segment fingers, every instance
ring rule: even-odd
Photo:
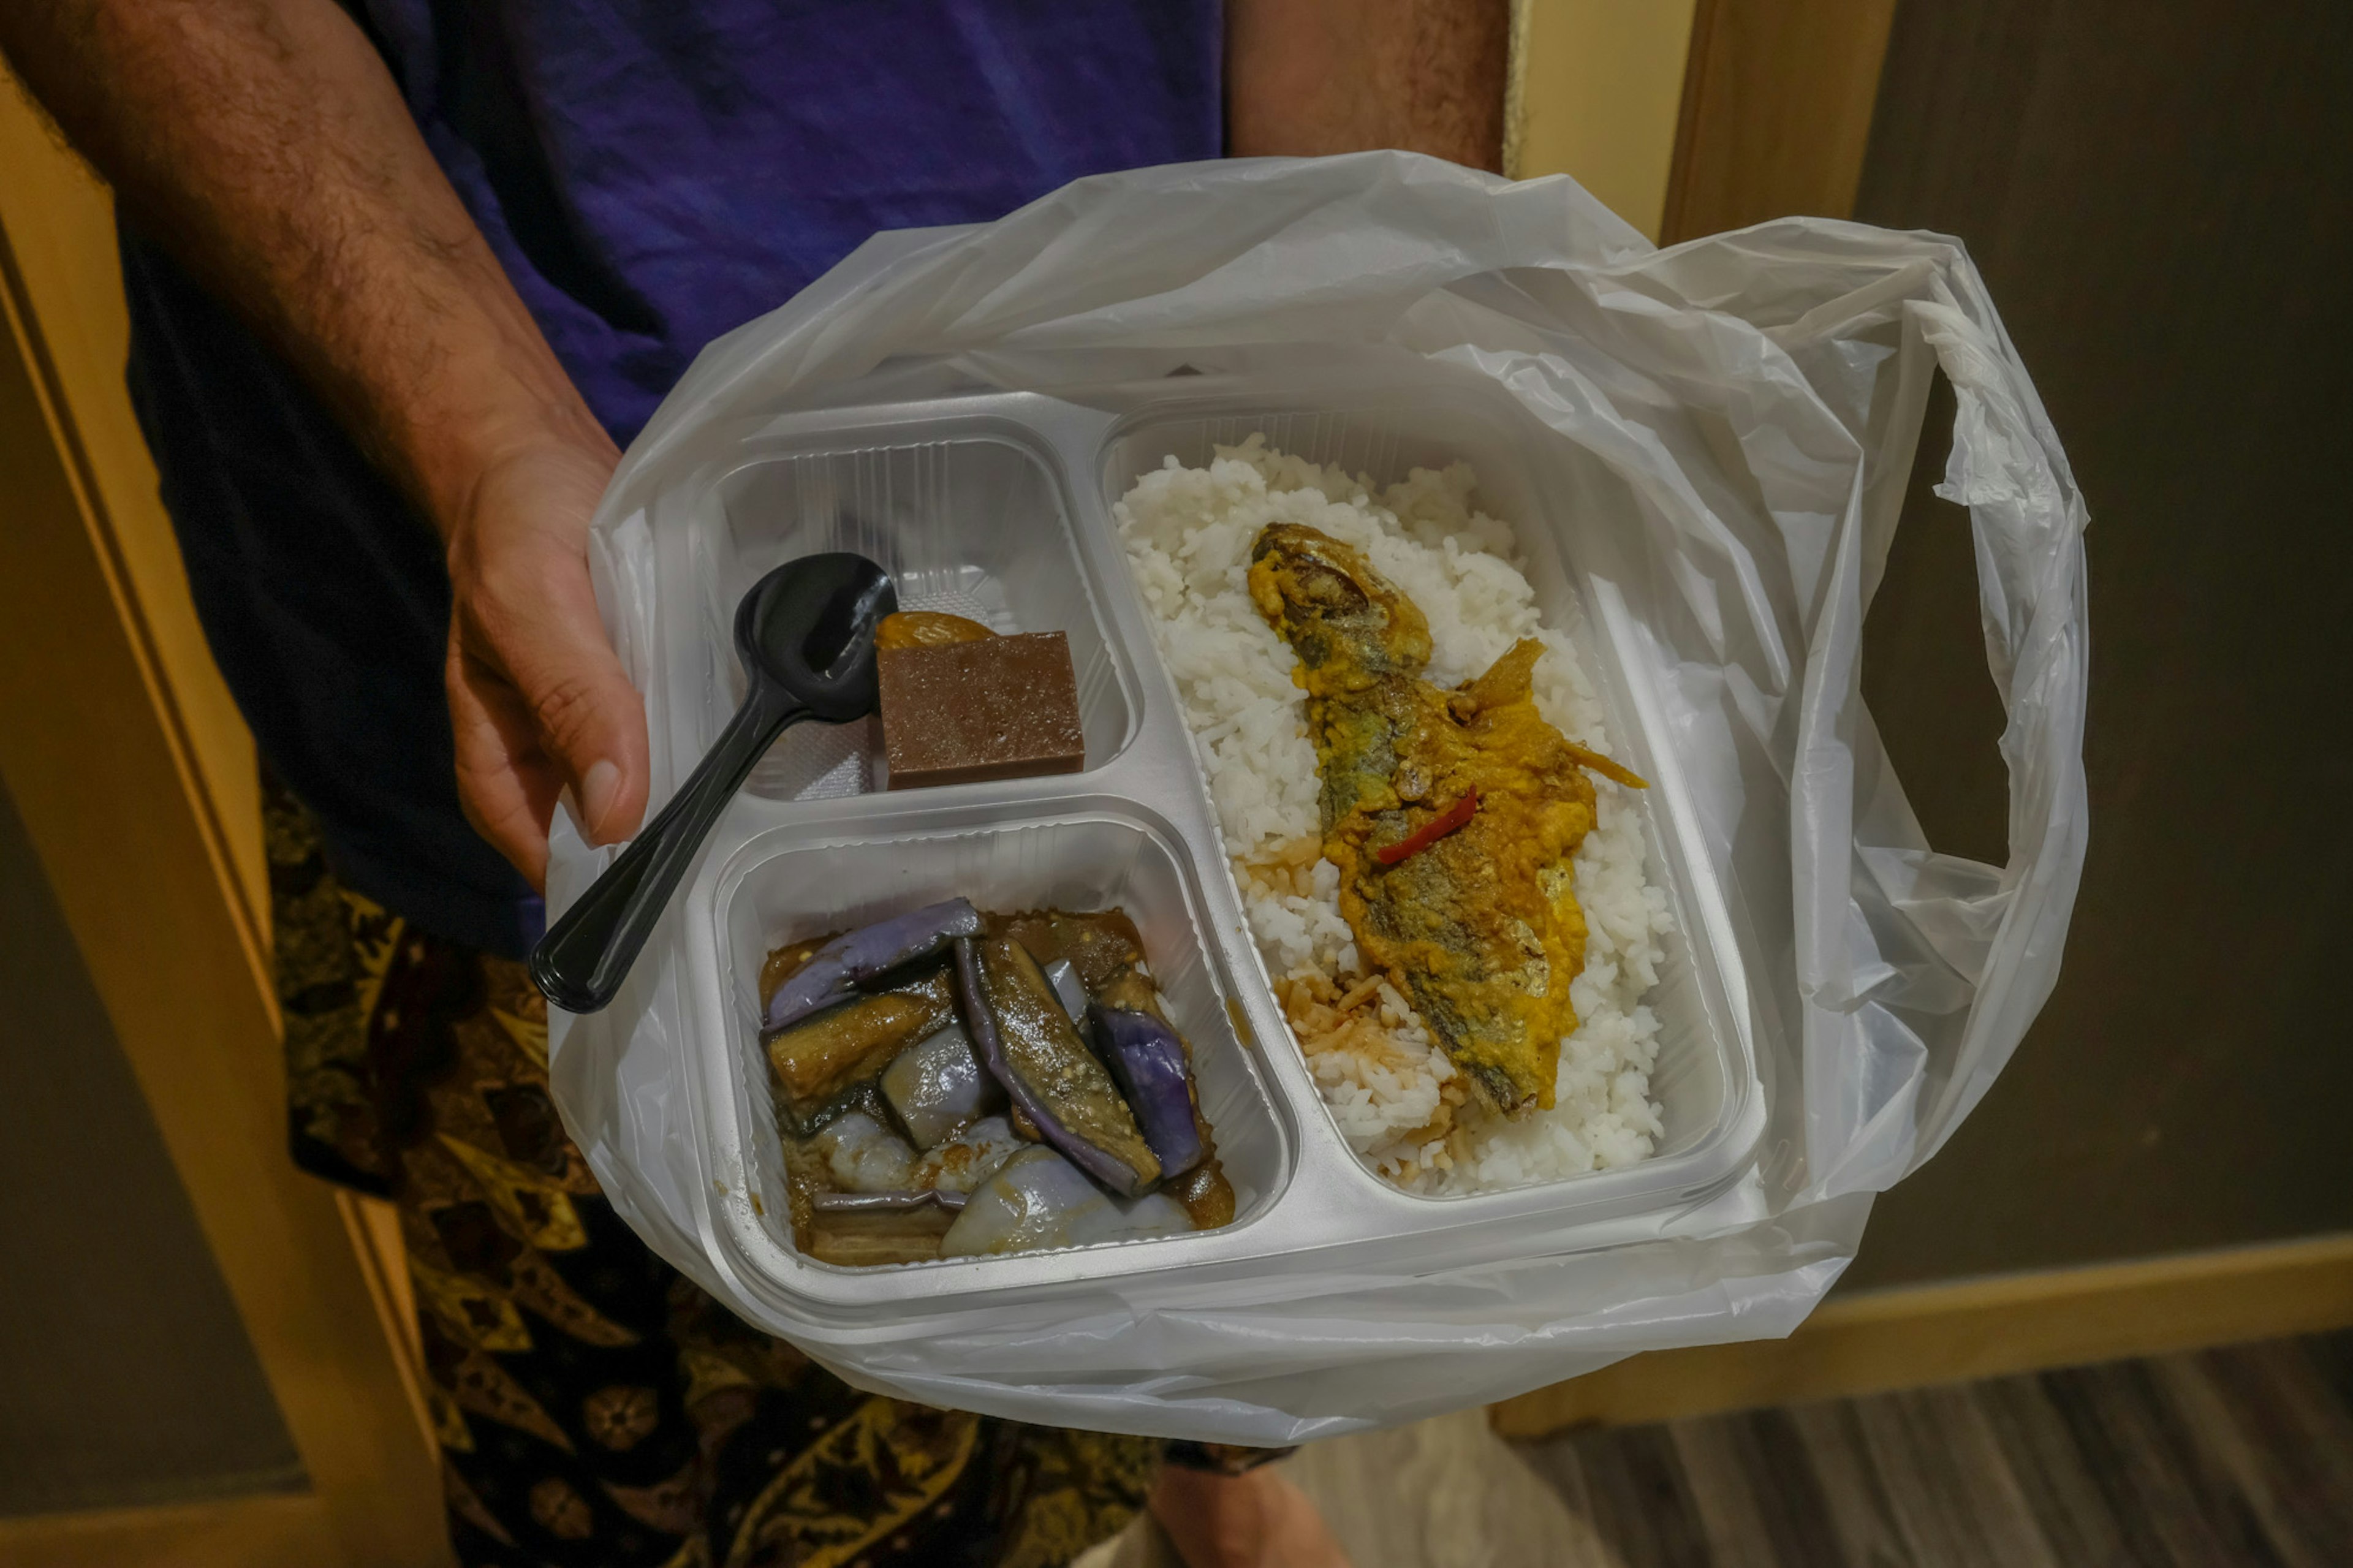
[[[484,473],[464,526],[452,534],[450,563],[453,605],[447,677],[461,799],[478,830],[536,882],[545,875],[547,827],[557,799],[568,791],[576,821],[590,843],[608,844],[634,834],[643,817],[649,786],[649,752],[643,704],[607,641],[586,558],[587,525],[613,466],[613,452],[576,446],[526,450]]]
[[[545,878],[548,826],[559,796],[569,788],[578,826],[592,844],[611,843],[633,834],[645,811],[649,770],[643,704],[606,642],[584,563],[550,556],[523,579],[540,584],[534,595],[492,573],[459,602],[453,617],[447,678],[460,801],[476,829],[539,887]]]
[[[532,716],[540,747],[570,785],[584,831],[592,843],[609,843],[631,835],[641,820],[647,798],[649,765],[643,704],[606,641],[584,562],[553,571],[542,599],[523,609],[510,635],[497,640],[506,671]]]
[[[459,637],[453,636],[445,677],[452,721],[457,780],[461,805],[473,829],[521,870],[535,889],[543,891],[550,819],[565,780],[539,747],[529,709],[502,676],[465,654]]]

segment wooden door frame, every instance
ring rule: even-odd
[[[1790,215],[1851,217],[1865,157],[1896,0],[1696,0],[1660,239],[1664,245]]]
[[[321,1499],[307,1493],[231,1498],[208,1502],[0,1519],[0,1561],[15,1568],[121,1568],[136,1564],[252,1565],[282,1568],[340,1561]]]
[[[2329,1235],[2120,1263],[2047,1269],[1832,1296],[1788,1338],[1651,1352],[1493,1405],[1493,1425],[1505,1436],[1536,1438],[1580,1426],[1639,1425],[1767,1405],[1845,1397],[2344,1328],[2353,1324],[2353,1235]]]
[[[1668,199],[1696,0],[1514,0],[1505,112],[1505,169],[1514,179],[1567,173],[1619,216],[1652,240],[1658,240]]]
[[[1567,172],[1640,231],[1664,245],[1789,214],[1851,216],[1868,141],[1896,0],[1514,0],[1506,118],[1506,168],[1519,179]]]
[[[291,1165],[273,991],[253,748],[209,658],[123,383],[124,314],[108,194],[59,144],[12,81],[0,80],[0,458],[8,513],[0,522],[0,779],[4,779],[227,1286],[309,1479],[309,1491],[290,1496],[9,1521],[0,1531],[0,1554],[12,1563],[419,1564],[448,1560],[437,1463],[402,1337],[399,1260],[376,1216]]]

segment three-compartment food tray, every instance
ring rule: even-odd
[[[1520,1254],[1575,1252],[1633,1237],[1725,1194],[1749,1168],[1765,1118],[1744,976],[1677,760],[1662,732],[1648,647],[1610,584],[1579,569],[1578,532],[1638,502],[1599,462],[1537,427],[1510,397],[1457,386],[1303,392],[1186,376],[1097,402],[995,391],[745,422],[690,479],[652,500],[652,646],[644,651],[657,780],[681,778],[721,731],[743,687],[727,633],[740,595],[773,566],[817,551],[856,550],[894,573],[904,608],[950,608],[1008,630],[1066,632],[1075,668],[1088,760],[1083,773],[889,793],[868,792],[860,726],[789,731],[723,817],[673,907],[683,952],[674,1000],[710,1184],[701,1217],[706,1248],[782,1328],[812,1320],[854,1329],[864,1314],[948,1298],[1007,1302],[1173,1272],[1225,1302],[1312,1255],[1321,1267],[1428,1272]],[[1648,877],[1666,893],[1673,922],[1651,1007],[1662,1023],[1651,1085],[1666,1130],[1650,1161],[1507,1191],[1438,1198],[1398,1190],[1359,1162],[1322,1105],[1252,942],[1187,729],[1118,539],[1111,508],[1137,475],[1171,455],[1191,466],[1256,431],[1280,449],[1387,480],[1461,458],[1475,465],[1483,508],[1514,524],[1546,622],[1569,632],[1608,706],[1615,752],[1648,778]],[[786,1218],[785,1166],[758,1022],[757,973],[774,946],[958,894],[985,909],[1124,907],[1136,921],[1172,1019],[1193,1045],[1200,1097],[1238,1200],[1236,1221],[1218,1230],[1066,1249],[867,1268],[828,1266],[797,1251]]]

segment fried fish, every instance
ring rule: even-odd
[[[1571,857],[1595,824],[1595,793],[1585,769],[1642,788],[1640,777],[1567,739],[1539,715],[1531,681],[1543,645],[1523,638],[1480,677],[1450,691],[1421,678],[1432,647],[1425,616],[1355,549],[1308,526],[1277,522],[1258,535],[1248,581],[1253,602],[1296,653],[1319,769],[1322,848],[1340,872],[1339,905],[1366,962],[1404,991],[1448,1055],[1500,1110],[1553,1106],[1560,1042],[1577,1025],[1568,988],[1584,965],[1587,928],[1574,892]]]

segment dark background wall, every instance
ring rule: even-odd
[[[1903,0],[1895,17],[1856,216],[1959,235],[1978,261],[2055,422],[2089,503],[2093,691],[2086,748],[2092,806],[2091,848],[2061,984],[2011,1066],[1938,1159],[1880,1203],[1849,1285],[1889,1284],[2353,1228],[2353,6],[2343,1]],[[1915,493],[1866,640],[1865,696],[1936,847],[2000,861],[2004,826],[1999,707],[1983,672],[1965,515],[1926,492],[1947,455],[1943,438],[1924,442]]]

